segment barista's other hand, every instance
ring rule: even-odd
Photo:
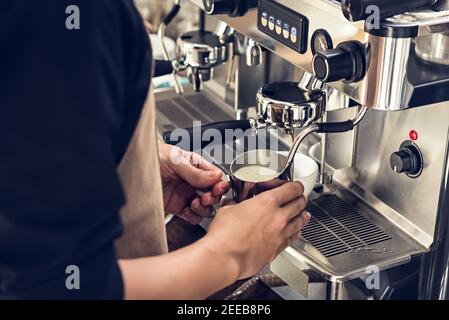
[[[307,201],[303,194],[304,189],[301,183],[294,182],[285,184],[279,187],[260,194],[255,197],[237,204],[228,204],[219,210],[208,230],[208,233],[200,242],[209,249],[226,255],[229,261],[234,261],[238,267],[240,280],[254,275],[265,265],[270,262],[284,249],[300,237],[300,230],[310,221],[310,214],[304,211]]]
[[[197,154],[185,151],[180,148],[161,143],[159,146],[159,155],[161,162],[161,173],[163,188],[163,194],[165,210],[170,213],[177,215],[185,219],[194,224],[200,223],[204,217],[209,217],[213,211],[213,205],[219,202],[224,194],[229,190],[229,183],[222,180],[223,172],[218,168],[208,162]],[[204,193],[200,196],[197,194],[198,190]]]

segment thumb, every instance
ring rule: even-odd
[[[185,163],[177,166],[176,171],[179,177],[181,178],[193,187],[200,189],[208,188],[221,181],[223,174],[219,169],[215,170],[206,170],[198,168],[193,165],[189,163]]]

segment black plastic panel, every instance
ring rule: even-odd
[[[412,46],[410,60],[409,58],[407,69],[407,81],[412,85],[413,89],[409,105],[412,108],[431,104],[449,100],[449,66],[426,62],[416,56],[414,47]]]
[[[308,43],[309,20],[304,16],[278,3],[267,0],[261,0],[259,4],[258,13],[258,29],[278,41],[292,49],[302,54],[307,53]]]

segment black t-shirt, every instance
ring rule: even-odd
[[[131,0],[2,0],[0,6],[0,298],[114,299],[123,297],[123,287],[112,241],[122,233],[119,211],[125,201],[117,173],[117,165],[126,150],[136,125],[149,88],[151,60],[149,42],[139,15]],[[80,289],[69,290],[65,284],[68,279],[69,288],[76,287],[76,273],[66,267],[75,265],[79,270]],[[79,17],[73,9],[74,4],[79,11]],[[78,20],[80,29],[76,29]]]

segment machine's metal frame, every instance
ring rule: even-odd
[[[332,35],[335,45],[348,40],[356,40],[366,44],[370,54],[369,66],[364,80],[356,83],[339,82],[324,84],[314,80],[312,73],[312,55],[310,51],[302,55],[278,42],[271,41],[269,37],[256,28],[257,12],[251,11],[244,17],[217,16],[241,34],[257,42],[276,55],[305,71],[302,81],[308,85],[317,86],[330,92],[334,91],[345,95],[344,107],[348,106],[348,98],[374,110],[369,111],[356,132],[339,136],[327,135],[321,153],[329,169],[334,172],[334,184],[324,191],[333,191],[352,204],[358,203],[369,210],[360,210],[374,221],[409,246],[407,250],[385,259],[372,260],[382,269],[387,269],[419,258],[421,271],[418,295],[421,299],[449,299],[448,285],[449,263],[449,150],[449,124],[449,103],[439,97],[425,97],[420,104],[412,100],[414,88],[408,81],[409,72],[408,65],[416,57],[414,50],[415,37],[387,37],[366,32],[364,22],[353,23],[345,19],[337,1],[317,0],[273,0],[310,17],[310,35],[317,29],[325,29]],[[296,265],[297,270],[307,271],[311,269],[328,281],[326,298],[350,298],[347,287],[349,280],[363,275],[363,268],[348,268],[349,272],[333,272],[319,253],[308,255],[310,249],[303,243],[297,243],[282,254],[280,258]],[[420,132],[419,142],[425,161],[423,174],[415,179],[394,173],[389,167],[388,158],[408,137],[411,130]],[[416,27],[422,32],[430,26],[449,26],[449,12],[422,12],[399,15],[388,20],[389,25],[403,28]],[[347,116],[344,110],[326,113],[327,120]],[[201,7],[202,0],[190,0]],[[343,105],[337,105],[336,110],[340,110]],[[340,158],[349,159],[343,163]]]

